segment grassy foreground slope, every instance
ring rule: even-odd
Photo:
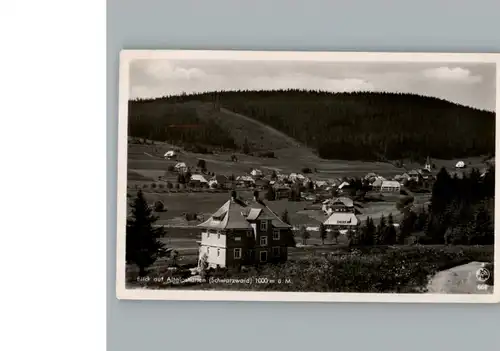
[[[358,160],[399,159],[422,159],[429,155],[434,158],[449,159],[490,154],[494,153],[495,113],[479,110],[438,99],[410,94],[378,93],[333,93],[310,91],[284,90],[282,91],[243,91],[217,92],[218,102],[221,107],[261,122],[316,150],[320,157],[328,159]],[[154,115],[159,106],[172,106],[188,102],[215,102],[215,93],[207,93],[160,98],[152,100],[131,102],[133,112],[139,108],[144,116]],[[219,126],[221,122],[213,119],[214,124]]]

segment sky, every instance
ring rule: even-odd
[[[496,99],[495,83],[496,77],[495,65],[490,63],[356,63],[298,61],[261,61],[183,60],[149,59],[134,60],[130,66],[130,99],[147,98],[188,93],[222,90],[262,90],[285,89],[306,89],[336,92],[369,91],[404,92],[436,97],[464,105],[486,110],[495,111]]]

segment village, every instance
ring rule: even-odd
[[[170,149],[158,158],[165,162],[166,170],[157,173],[155,181],[129,181],[129,192],[131,196],[140,189],[144,193],[159,220],[156,225],[166,227],[167,235],[164,241],[174,255],[175,265],[181,263],[191,267],[192,274],[196,274],[202,266],[215,269],[284,262],[290,257],[301,257],[306,252],[327,252],[347,243],[350,233],[369,219],[377,221],[389,219],[390,225],[397,229],[400,224],[402,207],[427,208],[438,169],[430,157],[419,167],[386,177],[371,171],[357,176],[330,177],[318,170],[304,167],[296,172],[284,173],[277,169],[249,167],[247,172],[232,173],[229,166],[227,172],[211,172],[204,158],[183,157],[183,152],[178,149]],[[458,160],[450,171],[451,176],[462,177],[468,166],[464,161]],[[238,155],[229,155],[230,162],[238,163]],[[172,259],[156,262],[156,267],[161,267]]]

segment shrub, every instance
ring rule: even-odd
[[[164,204],[162,201],[159,200],[154,203],[154,211],[157,212],[162,212],[166,211]]]
[[[166,186],[162,183],[159,183],[158,186],[159,189],[164,189],[165,187]]]
[[[175,169],[174,165],[169,165],[167,169],[169,172],[174,172],[175,170]]]
[[[167,189],[172,189],[173,188],[173,184],[171,182],[167,182],[166,185]]]
[[[301,172],[305,174],[312,173],[312,171],[309,167],[305,167],[301,169]]]
[[[158,186],[157,185],[156,183],[152,183],[151,186],[152,189],[154,189]]]
[[[189,212],[184,214],[186,220],[188,221],[192,221],[197,220],[197,214],[192,212]]]
[[[275,265],[266,265],[259,273],[259,277],[265,277],[271,279],[284,281],[290,279],[288,284],[221,284],[214,288],[228,290],[234,289],[238,290],[293,291],[333,292],[386,293],[412,293],[424,291],[428,281],[429,277],[442,270],[473,261],[489,262],[493,261],[493,247],[423,247],[403,247],[394,249],[382,248],[370,248],[344,253],[340,252],[326,257],[312,256],[307,258]],[[255,273],[249,272],[241,274],[236,274],[234,278],[247,278]],[[196,288],[207,288],[203,284]]]
[[[149,187],[149,185],[147,184],[143,184],[142,188],[144,189],[148,189]]]

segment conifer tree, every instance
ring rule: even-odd
[[[281,220],[285,223],[289,225],[291,224],[289,217],[289,215],[287,209],[285,209],[282,214],[281,216]]]
[[[248,140],[245,136],[243,147],[243,153],[245,154],[249,154],[250,152],[250,147],[248,141]]]
[[[386,221],[384,216],[382,213],[379,224],[377,227],[374,243],[380,245],[386,244],[385,243],[385,239],[387,227]]]
[[[307,230],[306,226],[304,225],[303,224],[300,228],[300,236],[302,239],[303,245],[305,245],[307,244],[307,240],[310,238],[310,234]]]
[[[127,220],[126,235],[126,262],[130,264],[134,264],[138,266],[140,276],[145,276],[147,272],[147,268],[154,264],[158,258],[165,256],[167,252],[165,245],[159,239],[165,235],[165,231],[163,227],[154,227],[158,217],[154,216],[150,207],[147,203],[141,190],[139,190],[136,197],[131,204],[131,217]]]
[[[327,236],[327,233],[325,225],[322,223],[320,223],[319,226],[319,236],[322,241],[322,245],[324,245],[324,242]]]
[[[274,201],[275,199],[275,192],[273,187],[269,185],[267,188],[266,196],[266,200],[270,201]]]
[[[388,245],[392,245],[396,244],[397,238],[396,228],[395,228],[394,224],[394,220],[391,212],[388,217],[387,224],[386,234],[385,237],[384,244]]]

